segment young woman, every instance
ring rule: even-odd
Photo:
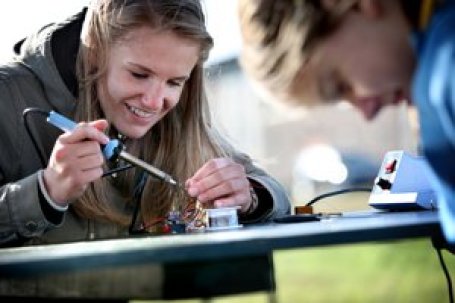
[[[174,204],[184,205],[181,192],[164,183],[145,176],[140,169],[134,168],[102,179],[103,172],[123,163],[106,164],[100,148],[110,138],[120,138],[129,153],[165,171],[185,185],[187,193],[208,207],[238,206],[241,220],[248,222],[264,221],[289,211],[290,206],[284,190],[275,180],[253,165],[248,157],[235,151],[212,127],[203,84],[203,64],[213,43],[205,28],[204,17],[199,0],[141,1],[96,0],[80,13],[62,23],[49,25],[15,45],[18,58],[0,69],[0,99],[3,117],[0,122],[0,194],[1,242],[11,245],[17,243],[51,243],[127,235],[136,203],[140,203],[139,225],[149,225],[168,214]],[[39,117],[28,115],[25,121],[30,129],[30,136],[21,122],[22,112],[30,106],[48,111],[53,110],[80,122],[74,130],[63,134]]]
[[[373,119],[384,106],[407,102],[415,105],[419,111],[422,149],[432,169],[432,182],[437,193],[441,221],[446,237],[451,243],[455,243],[455,80],[455,1],[435,1],[431,0],[411,1],[379,0],[324,0],[318,1],[306,0],[282,1],[260,0],[240,0],[240,18],[244,40],[243,65],[251,76],[282,99],[305,105],[345,100],[360,110],[367,119]]]

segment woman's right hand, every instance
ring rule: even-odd
[[[102,176],[104,159],[100,144],[108,144],[109,138],[102,132],[107,128],[108,124],[106,120],[98,120],[87,123],[79,123],[73,131],[60,135],[55,144],[47,167],[44,171],[43,179],[47,191],[51,199],[59,205],[64,206],[71,200],[79,198],[87,188],[88,184],[98,179]]]

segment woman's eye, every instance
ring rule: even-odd
[[[174,87],[178,87],[182,86],[184,82],[178,81],[169,81],[168,84],[169,86]]]
[[[131,74],[134,78],[141,79],[145,79],[149,76],[148,75],[143,73],[131,72]]]

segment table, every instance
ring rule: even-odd
[[[222,264],[221,260],[228,260],[229,265],[237,260],[242,263],[246,280],[251,280],[254,276],[248,275],[249,269],[255,268],[259,272],[265,268],[260,276],[267,276],[274,267],[269,258],[274,250],[367,242],[396,240],[421,237],[440,238],[441,234],[437,211],[433,210],[398,212],[391,212],[373,210],[368,211],[344,213],[340,216],[331,216],[316,222],[280,224],[276,223],[246,226],[235,230],[162,236],[145,236],[123,239],[102,240],[52,245],[0,249],[0,276],[13,278],[98,269],[109,267],[144,265],[150,263],[181,264]],[[265,282],[256,288],[264,287],[274,289],[274,281]],[[209,295],[219,294],[215,292]]]

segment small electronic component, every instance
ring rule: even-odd
[[[202,204],[195,198],[190,198],[182,214],[182,219],[185,223],[187,232],[211,231],[218,230],[238,228],[242,226],[238,222],[238,207],[218,208],[203,208]]]
[[[203,207],[201,203],[195,198],[188,196],[186,204],[183,209],[181,216],[182,221],[185,223],[185,230],[188,232],[195,232],[204,231],[207,226],[206,211]]]
[[[206,214],[207,230],[212,230],[233,229],[241,227],[243,226],[238,223],[238,207],[229,207],[225,208],[220,208],[206,209]]]
[[[302,206],[295,206],[294,208],[295,214],[313,214],[313,207],[310,205],[304,205]]]

